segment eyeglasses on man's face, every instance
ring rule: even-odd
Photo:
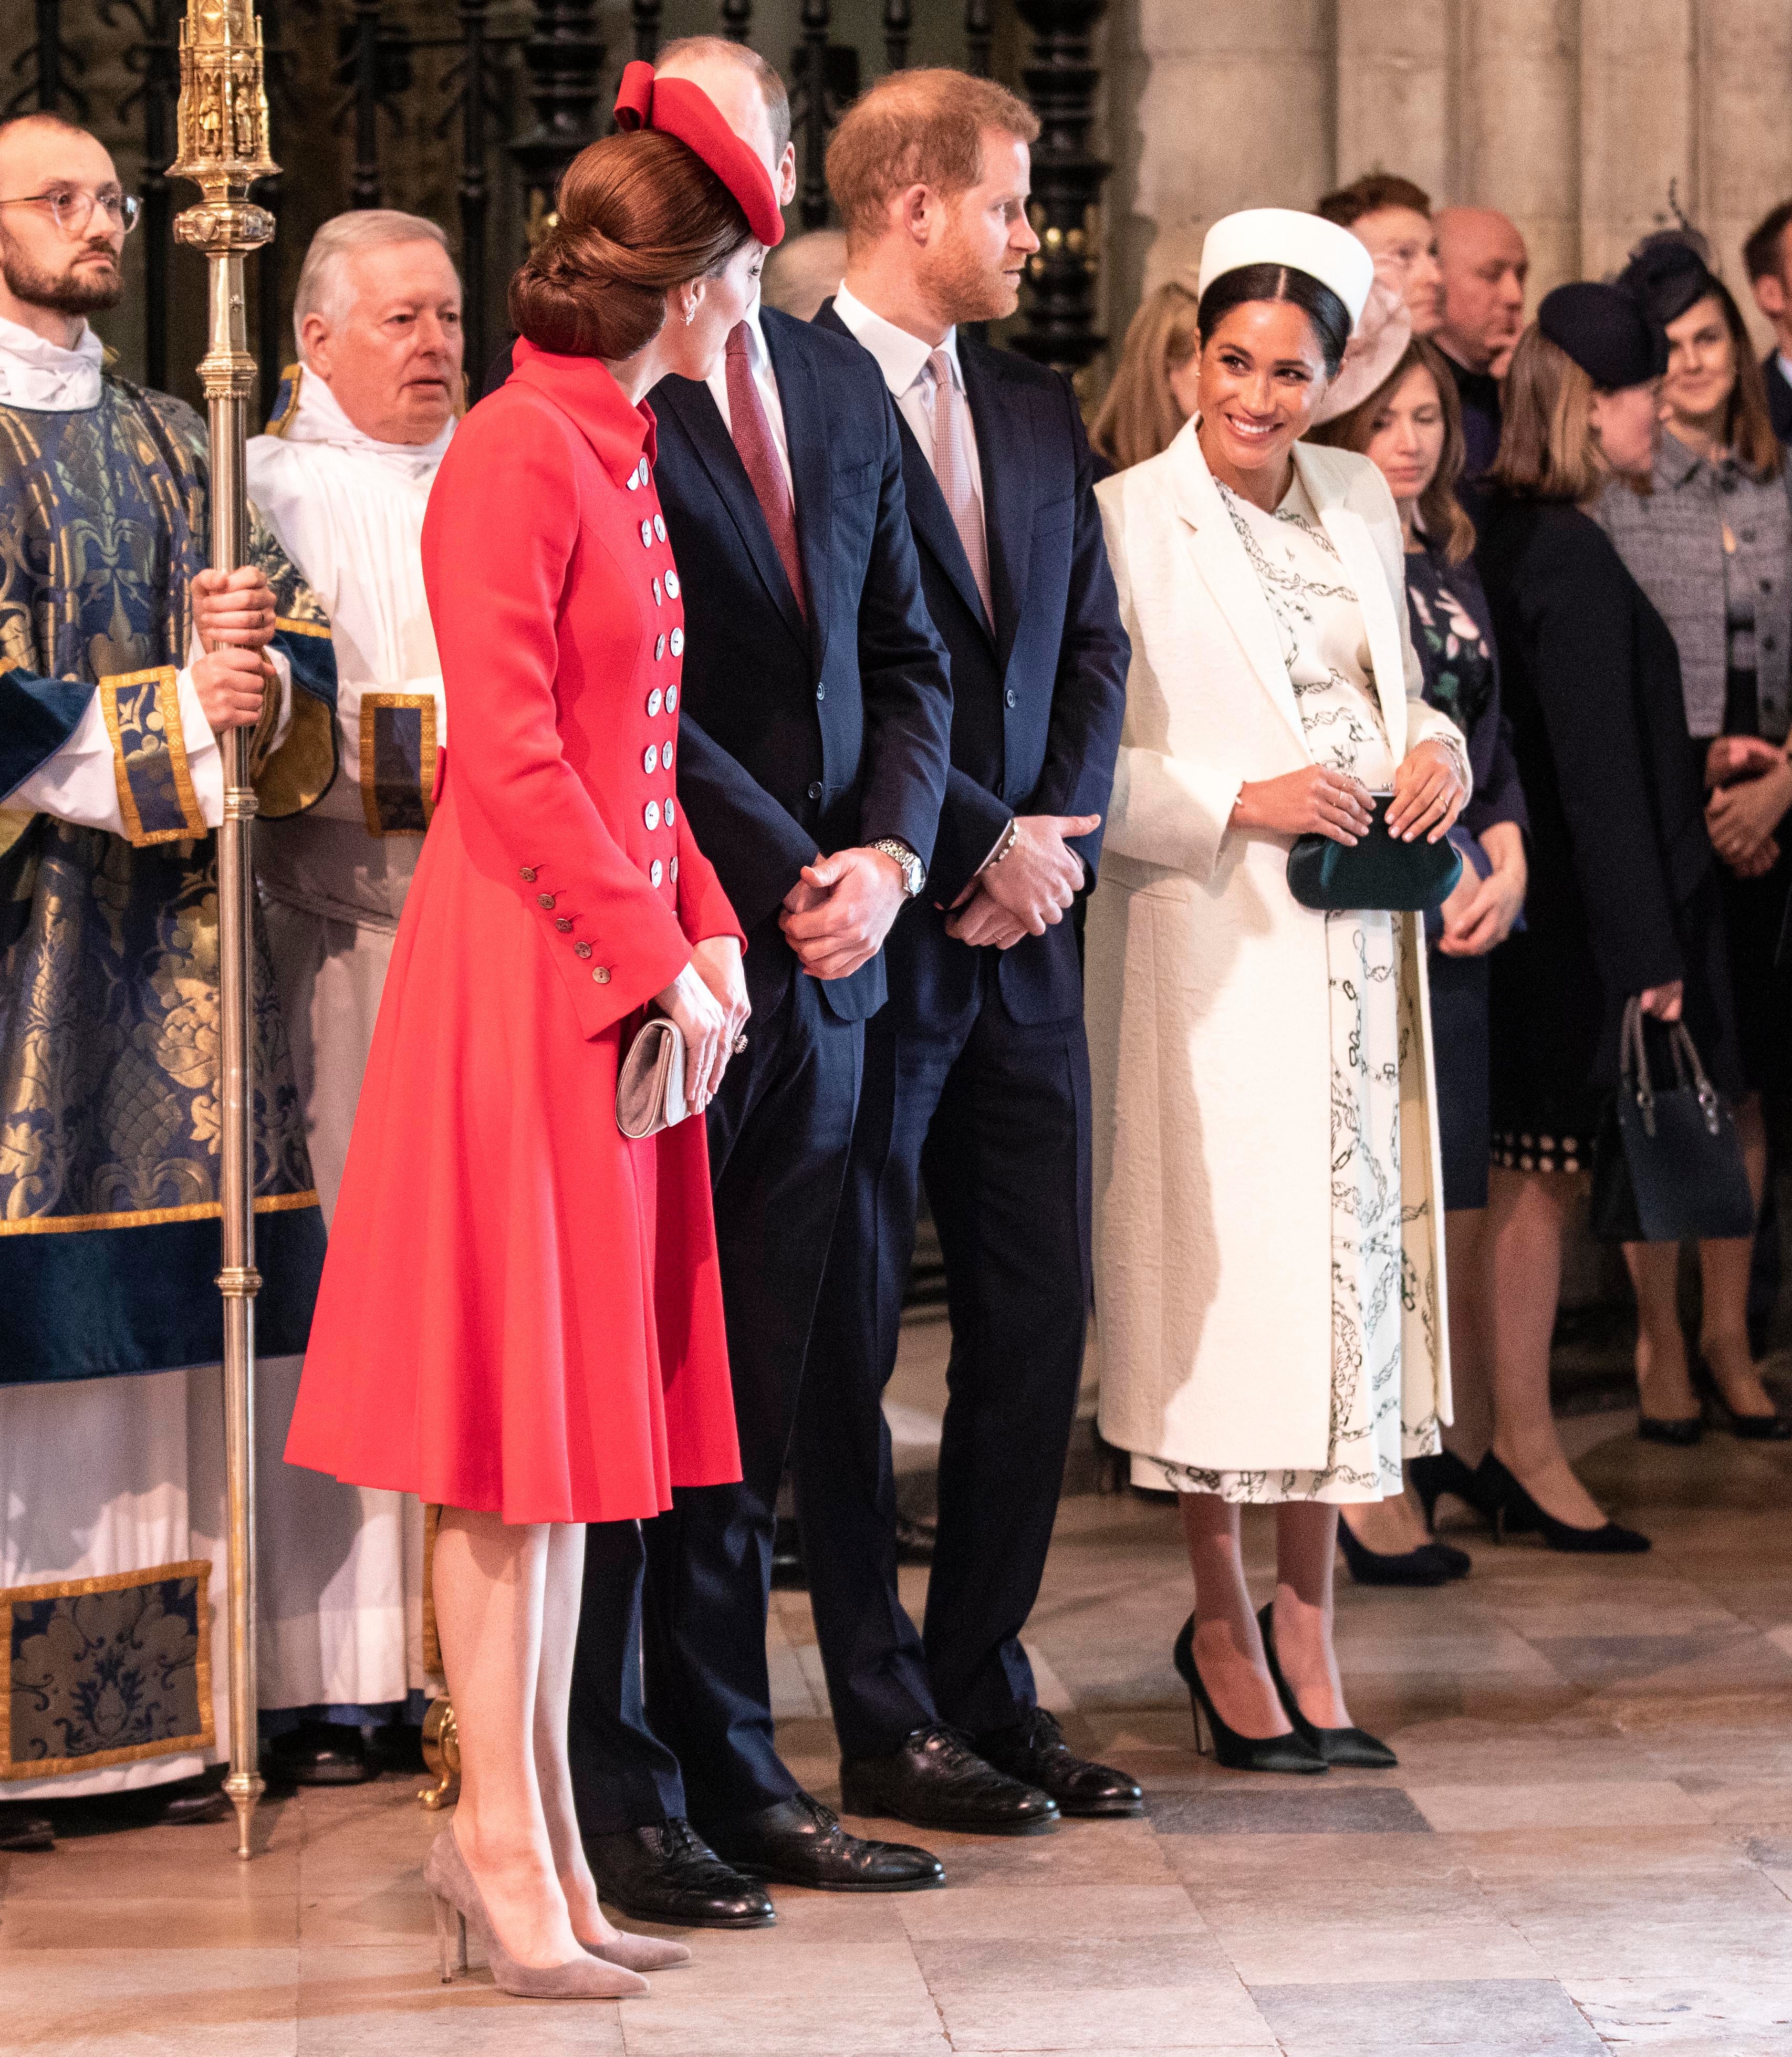
[[[58,184],[37,194],[0,200],[0,207],[37,205],[47,208],[62,234],[75,239],[86,233],[97,209],[103,214],[110,225],[128,234],[138,224],[142,206],[138,196],[125,193],[114,184],[94,192],[71,185]]]

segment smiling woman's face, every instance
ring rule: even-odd
[[[1260,500],[1264,484],[1284,478],[1292,446],[1310,424],[1313,413],[1329,382],[1319,337],[1308,314],[1290,301],[1251,301],[1229,310],[1201,344],[1197,388],[1202,448],[1211,470],[1224,482]]]

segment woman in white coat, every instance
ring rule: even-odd
[[[1295,901],[1286,872],[1293,841],[1311,832],[1353,846],[1370,826],[1371,793],[1391,790],[1386,823],[1398,841],[1441,840],[1469,795],[1466,751],[1447,716],[1427,707],[1407,624],[1401,525],[1387,485],[1367,458],[1298,443],[1339,365],[1372,280],[1370,255],[1350,234],[1314,216],[1262,208],[1222,220],[1207,235],[1199,274],[1198,411],[1168,450],[1097,489],[1133,656],[1100,886],[1088,910],[1087,985],[1096,1113],[1096,1294],[1103,1435],[1132,1453],[1134,1481],[1178,1490],[1196,1595],[1174,1655],[1223,1763],[1286,1772],[1394,1762],[1392,1751],[1350,1723],[1332,1647],[1332,1575],[1338,1505],[1398,1492],[1403,1457],[1433,1450],[1449,1408],[1441,1184],[1419,918],[1381,911],[1320,914]],[[1242,1570],[1239,1508],[1278,1506],[1278,1575],[1273,1606],[1254,1616]]]

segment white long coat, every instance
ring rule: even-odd
[[[1322,1468],[1328,1461],[1332,1345],[1329,985],[1324,917],[1295,902],[1285,880],[1289,838],[1227,830],[1241,782],[1271,779],[1312,763],[1272,615],[1206,464],[1191,421],[1164,454],[1104,482],[1096,490],[1132,651],[1124,728],[1105,833],[1102,877],[1088,909],[1085,986],[1094,1091],[1096,1309],[1102,1433],[1120,1448],[1206,1469]],[[1296,446],[1298,474],[1362,603],[1374,679],[1394,761],[1427,737],[1456,733],[1445,715],[1425,705],[1408,624],[1398,514],[1382,474],[1359,454]],[[1434,1378],[1439,1417],[1449,1420],[1441,1183],[1428,1003],[1421,1052],[1401,1084],[1402,1152],[1421,1151],[1428,1167],[1437,1302],[1436,1365],[1407,1369]],[[1402,926],[1401,973],[1425,991],[1425,950],[1417,916],[1395,916]]]

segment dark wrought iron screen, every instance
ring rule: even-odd
[[[1097,73],[1090,42],[1107,0],[260,0],[280,176],[257,195],[279,217],[281,232],[257,260],[254,320],[267,398],[292,348],[287,316],[303,248],[318,223],[345,208],[391,204],[434,217],[447,229],[466,282],[469,370],[482,366],[502,337],[504,283],[552,204],[558,176],[582,145],[605,132],[620,65],[678,34],[716,31],[761,50],[790,82],[800,171],[793,230],[831,219],[823,166],[827,139],[842,107],[883,71],[914,64],[950,64],[1007,79],[1030,99],[1044,125],[1033,154],[1034,224],[1043,240],[1008,343],[1040,359],[1076,369],[1100,350],[1093,300],[1096,208],[1107,167],[1088,152]],[[47,108],[93,128],[145,200],[144,224],[128,248],[128,301],[101,326],[129,372],[180,391],[202,348],[203,292],[196,264],[172,244],[167,165],[172,157],[180,0],[35,0],[0,10],[0,101],[10,114]]]

